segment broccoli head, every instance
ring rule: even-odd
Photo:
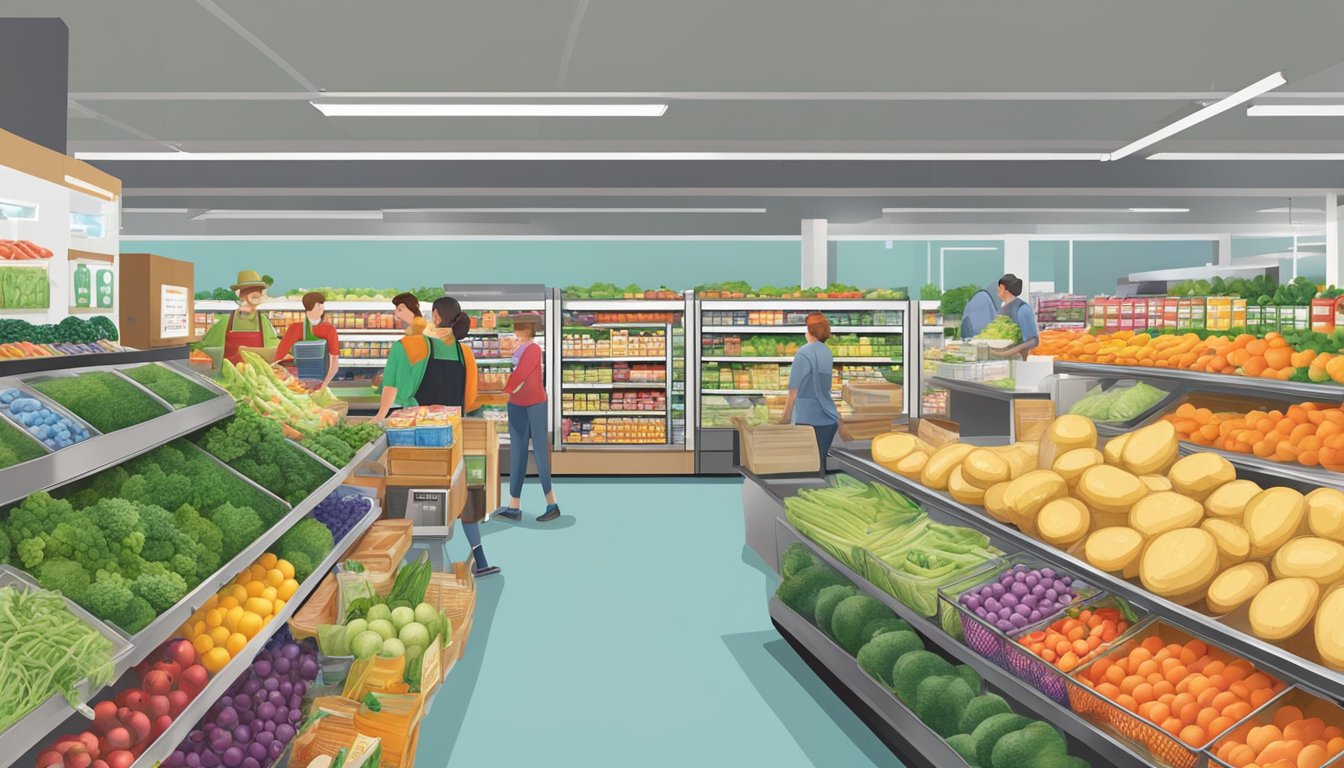
[[[0,528],[0,563],[8,563],[11,553],[11,542],[8,536],[5,532],[3,528]]]
[[[146,560],[153,562],[167,562],[177,553],[181,537],[176,527],[173,515],[163,508],[153,504],[148,504],[140,507],[140,516],[145,537],[145,545],[140,555]]]
[[[183,534],[193,539],[197,544],[195,557],[198,577],[202,579],[218,570],[222,563],[223,549],[223,537],[221,531],[212,521],[201,515],[194,507],[184,504],[178,508],[174,515],[176,526]]]
[[[130,634],[138,633],[154,619],[155,615],[152,607],[141,597],[135,594],[131,588],[131,583],[119,575],[105,571],[99,571],[86,594],[86,608],[100,618],[113,622]]]
[[[237,507],[229,503],[224,503],[210,514],[210,520],[220,529],[222,537],[224,557],[231,558],[261,535],[263,531],[262,523],[256,512],[249,507]]]
[[[310,559],[308,555],[300,551],[295,551],[283,559],[287,560],[293,566],[295,573],[295,579],[299,581],[303,581],[312,573],[316,566],[314,562]]]
[[[142,530],[142,521],[139,508],[136,504],[121,498],[104,498],[85,510],[87,514],[101,530],[109,542],[122,543],[133,533]]]
[[[109,547],[106,539],[98,528],[88,520],[73,520],[59,524],[49,536],[46,548],[46,557],[62,557],[82,564],[91,572],[103,566],[109,560]]]
[[[333,547],[333,535],[326,525],[311,517],[305,517],[280,537],[273,549],[280,558],[287,560],[295,566],[296,578],[301,581],[310,574],[314,565],[323,560]],[[307,557],[307,570],[301,573],[295,558],[301,554]]]
[[[12,541],[17,542],[38,537],[42,534],[54,530],[57,525],[70,519],[74,516],[73,506],[67,501],[54,498],[45,492],[38,492],[27,497],[9,513],[8,532]]]
[[[187,585],[181,575],[163,568],[147,568],[132,584],[133,593],[143,599],[159,614],[174,605],[186,595]]]
[[[45,559],[36,569],[35,574],[39,584],[45,589],[57,592],[78,603],[83,601],[90,584],[89,572],[80,564],[67,559],[54,557]]]

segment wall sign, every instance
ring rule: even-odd
[[[160,338],[184,338],[188,335],[189,323],[188,309],[190,302],[191,295],[186,287],[163,284],[161,288],[160,305]]]

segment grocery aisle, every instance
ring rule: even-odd
[[[481,581],[474,629],[465,657],[448,677],[422,729],[418,765],[426,768],[541,765],[574,766],[722,766],[769,765],[775,768],[802,768],[815,765],[899,768],[901,764],[807,667],[770,625],[765,601],[774,579],[753,552],[745,555],[739,480],[567,480],[556,485],[565,516],[548,527],[530,521],[520,526],[493,521],[485,526],[487,552],[505,573]],[[531,485],[524,497],[524,510],[540,511],[541,493]],[[467,546],[460,536],[448,545],[452,557],[463,558]]]

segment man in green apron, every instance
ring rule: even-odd
[[[329,360],[321,387],[327,387],[339,369],[339,339],[337,331],[331,324],[324,321],[326,295],[319,292],[309,292],[302,297],[302,303],[305,310],[305,317],[303,323],[290,323],[276,348],[276,360],[281,361],[289,354],[294,344],[300,342],[322,341],[326,343]]]

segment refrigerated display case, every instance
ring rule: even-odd
[[[832,326],[831,348],[835,358],[832,392],[844,422],[860,416],[844,399],[845,386],[862,383],[899,387],[900,412],[910,411],[905,365],[911,336],[910,301],[811,299],[785,300],[714,300],[698,301],[699,345],[693,350],[699,395],[697,474],[730,474],[736,471],[734,419],[740,417],[753,424],[780,420],[785,403],[791,361],[799,346],[805,344],[806,318],[811,312],[824,311]]]
[[[552,377],[552,391],[560,393],[551,399],[556,474],[689,474],[693,469],[694,432],[688,428],[689,400],[695,399],[686,382],[688,339],[695,339],[692,293],[678,299],[571,299],[562,295],[553,312],[560,346],[551,354],[560,362]]]

